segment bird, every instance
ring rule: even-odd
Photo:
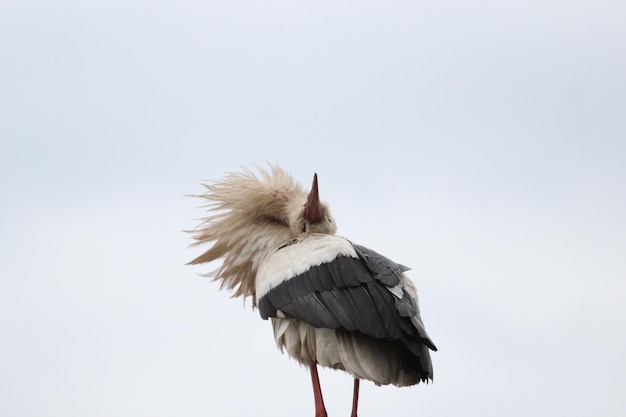
[[[221,260],[221,266],[205,275],[221,283],[219,288],[229,290],[233,297],[251,298],[253,307],[258,310],[262,319],[271,321],[277,347],[302,365],[309,368],[313,389],[316,417],[327,417],[317,366],[344,371],[351,375],[354,380],[351,417],[357,417],[360,380],[368,380],[377,385],[393,385],[401,387],[433,382],[433,369],[430,351],[438,350],[427,333],[421,317],[415,285],[406,273],[409,268],[336,234],[337,226],[327,203],[320,199],[316,172],[309,192],[279,165],[268,164],[268,168],[256,167],[256,172],[245,167],[239,172],[229,172],[220,180],[203,183],[204,192],[195,196],[207,201],[208,215],[191,231],[194,246],[210,244],[209,248],[188,263],[192,265]]]

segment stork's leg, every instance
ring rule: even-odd
[[[353,400],[353,401],[351,417],[357,417],[358,400],[360,380],[356,378],[354,379]]]
[[[320,384],[317,369],[316,363],[312,361],[310,368],[313,386],[315,405],[315,417],[327,417],[327,413],[324,404]]]

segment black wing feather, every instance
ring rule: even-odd
[[[403,272],[410,270],[408,267],[394,262],[380,254],[368,248],[358,245],[352,245],[360,258],[363,260],[370,271],[379,281],[388,286],[392,287],[398,284]]]
[[[356,331],[375,338],[399,341],[414,354],[420,356],[424,354],[424,344],[433,350],[437,350],[426,333],[420,318],[416,301],[405,292],[402,298],[397,297],[388,289],[399,285],[401,278],[401,274],[409,268],[394,262],[372,250],[358,245],[353,245],[358,257],[340,256],[329,262],[311,267],[306,271],[283,282],[271,290],[258,301],[259,312],[263,318],[276,317],[279,309],[286,317],[300,319],[317,328],[344,329],[348,331]]]

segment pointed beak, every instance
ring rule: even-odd
[[[308,196],[307,201],[305,205],[305,218],[313,223],[318,223],[322,221],[322,209],[319,198],[318,185],[317,178],[317,174],[314,174],[314,176],[311,190]]]

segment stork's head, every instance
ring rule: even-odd
[[[198,196],[209,201],[209,214],[197,228],[191,231],[197,245],[212,243],[210,248],[189,263],[196,264],[214,261],[223,257],[222,266],[207,275],[223,282],[221,286],[234,290],[234,296],[253,296],[255,289],[255,277],[258,266],[265,255],[287,241],[313,233],[332,234],[336,233],[336,225],[326,204],[320,201],[316,174],[309,194],[284,170],[276,166],[271,166],[269,171],[259,169],[259,177],[249,170],[239,173],[230,173],[223,179],[205,185],[206,192]]]
[[[289,218],[289,224],[294,236],[298,236],[307,235],[312,233],[331,234],[335,234],[337,229],[335,222],[326,203],[320,201],[318,187],[317,174],[314,174],[312,186],[306,200],[303,205],[297,206],[292,209]]]

